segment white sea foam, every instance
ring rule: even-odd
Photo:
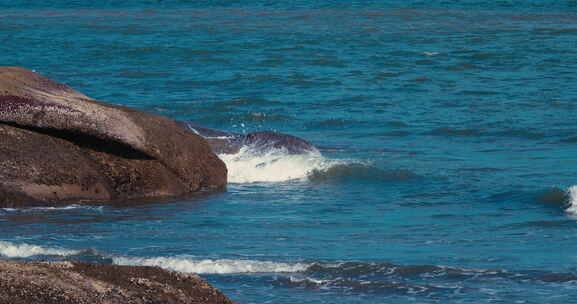
[[[273,182],[280,182],[294,180],[301,180],[306,179],[313,171],[323,171],[333,166],[345,164],[351,161],[345,160],[328,159],[324,157],[317,151],[304,154],[291,155],[282,150],[272,150],[266,153],[260,153],[256,152],[249,147],[243,147],[237,154],[222,154],[218,156],[226,163],[228,171],[228,181],[232,183]]]
[[[568,198],[567,207],[565,210],[567,213],[573,216],[577,216],[577,185],[573,185],[567,189],[567,196]]]
[[[8,212],[13,212],[17,211],[19,212],[32,211],[49,211],[68,210],[79,209],[96,210],[98,211],[103,209],[103,206],[95,206],[83,205],[74,204],[65,206],[57,207],[34,207],[12,208],[0,208],[0,210],[2,210]]]
[[[0,241],[0,256],[11,258],[25,258],[33,256],[42,255],[52,255],[65,256],[74,255],[79,253],[79,251],[75,250],[57,248],[26,244],[16,244],[11,242],[5,241]]]
[[[197,259],[189,257],[154,257],[144,258],[121,256],[106,256],[112,259],[113,263],[117,265],[154,266],[169,270],[188,273],[211,274],[250,273],[296,273],[305,271],[310,265],[305,263],[285,263],[265,261],[227,259]],[[68,256],[81,254],[83,251],[62,248],[42,246],[21,243],[19,244],[7,241],[0,241],[0,257],[11,258],[26,258],[36,256]]]
[[[195,259],[184,257],[156,257],[146,258],[124,257],[113,257],[113,263],[119,265],[148,266],[155,266],[174,271],[190,273],[209,274],[249,273],[290,273],[301,272],[307,269],[311,265],[302,263],[288,264],[290,263],[280,263],[264,261],[243,260],[221,259]]]
[[[336,279],[334,280],[326,280],[316,279],[308,277],[296,277],[290,276],[292,277],[289,277],[290,282],[295,283],[303,283],[308,284],[321,285],[329,283],[336,281]]]

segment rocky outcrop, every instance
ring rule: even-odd
[[[155,267],[102,265],[76,262],[20,262],[0,260],[0,304],[104,304],[160,304],[186,304],[199,303],[208,304],[228,304],[233,302],[225,297],[222,293],[211,286],[204,280],[196,275],[171,272]]]
[[[74,203],[112,203],[148,199],[173,198],[184,197],[203,190],[217,190],[226,187],[226,166],[214,153],[203,138],[184,129],[180,123],[164,117],[94,100],[71,88],[43,77],[32,71],[16,67],[0,67],[0,207],[12,207]]]

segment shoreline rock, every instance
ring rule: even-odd
[[[0,174],[0,207],[52,206],[70,203],[93,204],[105,204],[150,199],[183,198],[202,191],[221,191],[227,186],[227,170],[225,165],[214,153],[204,138],[183,129],[179,122],[157,115],[97,101],[63,84],[52,81],[32,71],[17,67],[0,67]]]
[[[0,260],[0,303],[21,304],[121,304],[191,304],[195,303],[212,304],[231,304],[235,303],[228,298],[197,275],[172,272],[157,267],[141,266],[123,266],[74,262],[22,262],[6,260]]]

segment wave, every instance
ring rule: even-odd
[[[16,244],[11,242],[5,241],[0,241],[0,256],[10,258],[26,258],[34,256],[66,256],[77,255],[82,251],[75,250],[52,247],[48,247],[35,245],[25,244]]]
[[[78,250],[5,241],[0,241],[0,256],[8,258],[28,258],[36,256],[59,256],[63,258],[85,260],[84,255],[92,260],[103,261],[118,265],[149,266],[154,266],[169,270],[188,273],[209,274],[271,273],[298,274],[305,275],[308,281],[314,281],[318,284],[328,283],[335,278],[339,278],[361,276],[366,277],[378,275],[405,277],[418,276],[437,277],[450,274],[453,278],[455,273],[466,275],[489,274],[494,275],[503,271],[469,270],[439,266],[420,265],[414,266],[403,266],[387,263],[374,263],[352,262],[330,263],[301,262],[289,263],[243,259],[204,259],[191,256],[153,257],[135,257],[103,254],[93,249]],[[320,277],[329,277],[326,279],[314,279],[315,276]]]
[[[55,211],[74,210],[83,209],[90,210],[94,210],[98,211],[103,209],[105,207],[103,206],[82,205],[77,204],[73,204],[69,205],[56,207],[32,207],[10,208],[0,208],[0,211],[7,212],[25,212],[46,211]]]
[[[354,159],[332,159],[322,156],[319,151],[314,151],[304,154],[291,154],[282,149],[271,149],[264,153],[250,147],[243,147],[237,154],[220,154],[219,156],[226,164],[228,171],[228,182],[234,183],[276,182],[297,181],[325,182],[332,181],[342,182],[349,180],[403,181],[419,177],[418,175],[408,170],[397,169],[389,170],[383,170],[374,166],[370,161]]]
[[[281,149],[273,149],[263,153],[257,151],[249,147],[243,147],[237,154],[222,154],[218,156],[225,162],[228,169],[228,182],[233,183],[276,182],[281,182],[295,180],[306,180],[314,173],[320,171],[325,171],[335,166],[343,165],[358,162],[354,160],[330,159],[324,157],[317,151],[313,151],[309,153],[292,155]]]
[[[7,258],[25,258],[55,256],[70,260],[76,260],[88,262],[109,263],[120,265],[145,266],[154,266],[169,270],[188,273],[209,274],[265,273],[296,273],[305,271],[309,268],[311,264],[303,263],[287,263],[238,259],[200,259],[192,257],[183,256],[169,257],[133,257],[103,254],[93,249],[78,250],[28,244],[24,243],[19,244],[7,241],[0,241],[0,257]]]
[[[559,188],[553,188],[546,191],[538,196],[538,200],[552,205],[558,208],[560,207],[566,214],[573,217],[577,217],[577,185],[573,185],[565,189]]]
[[[295,288],[316,289],[324,289],[322,290],[332,289],[364,294],[392,294],[415,295],[439,295],[444,292],[449,294],[457,288],[452,287],[436,286],[428,284],[414,284],[402,282],[390,281],[352,280],[345,278],[337,278],[329,280],[321,280],[305,277],[304,278],[291,276],[289,277],[277,277],[276,281],[282,285]]]
[[[183,257],[155,257],[147,258],[125,257],[112,257],[113,264],[124,265],[155,266],[174,271],[191,273],[206,274],[226,274],[249,273],[293,273],[305,271],[310,265],[303,263],[282,263],[266,261],[243,260],[223,259],[198,259]]]
[[[566,196],[566,205],[565,212],[570,215],[573,216],[577,216],[577,185],[573,185],[567,189],[565,194]]]
[[[362,293],[388,293],[415,294],[443,296],[451,296],[456,289],[463,291],[472,289],[471,282],[486,282],[490,284],[517,284],[521,285],[533,282],[551,283],[556,284],[565,283],[574,284],[577,280],[577,274],[571,273],[564,273],[536,270],[510,271],[501,269],[471,269],[455,267],[430,265],[399,265],[388,263],[344,262],[332,264],[313,263],[304,273],[294,274],[289,277],[277,277],[281,284],[294,287],[304,288],[349,290]]]
[[[572,217],[577,217],[577,185],[565,188],[559,187],[553,187],[537,190],[539,191],[528,191],[518,190],[508,191],[491,195],[487,199],[488,201],[496,203],[501,203],[505,201],[513,201],[523,203],[529,202],[539,204],[544,207],[553,209],[556,213],[563,212]],[[506,225],[502,227],[519,227],[542,226],[553,226],[564,225],[568,222],[564,220],[554,221],[529,221],[512,225]]]
[[[303,272],[301,280],[293,280],[293,282],[307,281],[308,285],[314,281],[317,284],[343,284],[348,281],[352,286],[364,282],[369,285],[371,281],[376,286],[381,285],[385,282],[396,282],[409,285],[417,283],[427,282],[427,288],[453,282],[460,282],[485,280],[489,281],[502,280],[518,283],[524,283],[530,281],[557,283],[573,282],[577,281],[577,273],[563,273],[538,270],[511,271],[502,269],[472,269],[446,266],[428,265],[400,265],[389,263],[343,262],[331,264],[314,263]]]
[[[291,263],[242,259],[208,259],[191,256],[153,257],[134,257],[103,254],[91,249],[77,250],[0,241],[0,256],[7,258],[29,258],[36,256],[48,259],[57,256],[64,260],[73,260],[120,265],[143,266],[153,266],[172,271],[201,274],[217,274],[221,275],[236,274],[264,275],[277,284],[291,288],[320,289],[329,289],[366,294],[410,294],[430,296],[450,297],[456,289],[461,291],[472,290],[480,281],[491,285],[514,284],[520,287],[533,282],[550,283],[558,285],[565,283],[573,285],[577,280],[577,273],[554,272],[543,270],[530,270],[512,271],[501,269],[471,269],[447,266],[427,265],[400,265],[383,262],[295,262]]]
[[[346,277],[361,276],[365,277],[372,276],[382,276],[402,278],[424,277],[431,278],[438,278],[444,276],[454,278],[458,274],[462,276],[496,275],[506,273],[506,271],[498,270],[468,269],[453,267],[429,265],[399,265],[391,263],[345,262],[330,264],[314,263],[306,271],[307,274],[315,274],[324,276],[329,275],[333,277]]]

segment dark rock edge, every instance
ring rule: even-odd
[[[77,262],[25,262],[5,260],[0,260],[0,304],[82,304],[86,303],[105,304],[170,304],[183,303],[229,304],[236,303],[227,298],[218,290],[208,284],[205,280],[194,274],[189,274],[167,271],[158,267],[140,266],[123,266]]]

